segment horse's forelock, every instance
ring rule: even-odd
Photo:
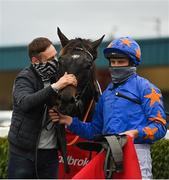
[[[65,55],[66,53],[73,50],[78,47],[81,48],[85,49],[83,50],[88,50],[89,52],[93,54],[92,45],[92,44],[91,40],[88,39],[76,38],[74,39],[69,40],[69,43],[63,48],[62,49],[60,53],[61,56]]]

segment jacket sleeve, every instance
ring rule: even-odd
[[[96,106],[94,114],[91,122],[87,122],[87,123],[81,121],[76,117],[73,118],[73,121],[71,125],[69,126],[68,127],[69,130],[83,138],[91,140],[97,135],[101,135],[103,126],[103,112],[102,108],[103,104],[102,103],[102,96],[101,96]]]
[[[145,83],[143,87],[143,91],[139,91],[141,92],[141,95],[142,107],[145,114],[146,120],[147,122],[145,126],[139,126],[138,131],[139,132],[138,137],[137,139],[141,142],[146,143],[153,143],[158,140],[164,137],[166,133],[167,130],[166,125],[166,117],[164,108],[163,104],[162,95],[159,89],[153,85],[149,83]]]
[[[43,104],[45,104],[45,102],[50,96],[55,94],[55,91],[51,88],[53,87],[49,86],[43,89],[39,90],[40,91],[35,90],[35,88],[31,79],[23,76],[20,76],[16,78],[15,83],[13,89],[13,95],[14,103],[16,103],[22,110],[26,112],[33,108],[37,107]]]

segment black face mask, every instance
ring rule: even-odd
[[[54,60],[51,60],[45,63],[33,64],[33,66],[36,71],[39,75],[41,77],[42,81],[46,81],[50,79],[52,77],[57,74],[58,68],[58,60],[56,59],[52,59]]]
[[[136,67],[131,66],[123,67],[114,67],[110,66],[109,69],[111,75],[112,83],[115,84],[119,84],[125,81],[132,75],[135,73],[136,73]]]

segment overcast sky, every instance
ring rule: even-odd
[[[68,38],[80,37],[85,38],[89,38],[93,40],[99,38],[104,34],[106,34],[105,41],[112,37],[127,36],[131,36],[134,38],[145,38],[163,36],[169,37],[169,0],[0,0],[0,46],[24,45],[30,42],[34,38],[41,36],[45,36],[49,38],[54,42],[58,42],[58,38],[56,34],[56,27],[59,26],[61,30],[65,33]]]

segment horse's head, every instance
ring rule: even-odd
[[[61,91],[60,91],[57,103],[57,106],[58,110],[64,114],[72,115],[74,116],[75,115],[79,116],[80,111],[82,111],[78,108],[81,106],[81,107],[85,105],[83,101],[86,99],[90,98],[95,95],[94,92],[96,91],[95,86],[95,71],[94,60],[96,59],[97,55],[97,49],[102,40],[104,36],[103,36],[99,39],[93,42],[89,40],[85,39],[78,38],[69,40],[60,30],[58,27],[58,35],[61,42],[62,48],[60,54],[59,61],[60,69],[60,75],[63,75],[65,72],[74,74],[76,76],[78,83],[77,87],[72,86],[68,86]],[[86,93],[89,88],[91,92]],[[85,98],[82,96],[86,96]],[[83,98],[84,100],[81,99]]]

